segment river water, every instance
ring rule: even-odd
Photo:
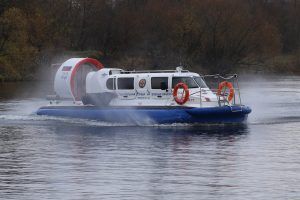
[[[92,121],[37,116],[33,113],[38,107],[46,104],[43,98],[51,88],[50,83],[13,83],[0,85],[0,199],[156,199],[176,200],[189,199],[300,199],[300,77],[270,77],[266,78],[246,78],[240,85],[244,104],[250,105],[253,110],[246,124],[238,125],[161,125],[133,126]]]

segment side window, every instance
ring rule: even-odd
[[[163,83],[168,89],[168,77],[152,77],[151,80],[151,88],[154,89],[161,89]]]
[[[179,83],[185,83],[188,87],[189,88],[198,88],[198,86],[194,80],[192,79],[194,78],[188,77],[173,77],[172,80],[172,88],[173,88]]]
[[[109,78],[106,83],[106,85],[107,89],[111,90],[115,90],[116,88],[116,79],[114,78]]]
[[[118,89],[121,90],[133,90],[134,88],[134,78],[118,78]]]

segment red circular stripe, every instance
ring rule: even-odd
[[[86,64],[84,63],[89,63],[93,65],[99,69],[101,69],[105,66],[97,60],[95,59],[90,58],[86,58],[84,59],[83,59],[77,63],[76,64],[73,70],[72,71],[70,80],[71,92],[73,96],[75,99],[76,100],[80,100],[78,96],[75,96],[75,91],[74,87],[75,87],[74,79],[77,72],[81,65]]]

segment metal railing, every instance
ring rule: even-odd
[[[175,73],[180,71],[177,70],[139,70],[127,71],[123,70],[119,73],[124,74],[130,74],[145,73]],[[189,73],[189,71],[187,70],[182,70],[179,72],[184,73]]]
[[[219,106],[223,106],[226,105],[230,106],[237,105],[239,106],[243,104],[242,103],[239,85],[238,80],[238,75],[236,74],[228,74],[225,76],[223,76],[219,74],[215,74],[211,75],[201,75],[201,77],[206,83],[210,89],[217,97]],[[230,103],[227,99],[229,94],[230,93],[226,92],[221,95],[217,95],[220,83],[224,81],[227,81],[231,83],[233,85],[234,93],[232,101]],[[202,108],[202,97],[201,99],[202,93],[202,88],[200,88],[200,105]]]

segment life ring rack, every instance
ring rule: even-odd
[[[174,100],[175,100],[177,104],[181,105],[185,104],[188,100],[190,95],[189,92],[189,90],[187,84],[181,82],[177,84],[176,84],[174,88],[173,93]],[[184,95],[180,98],[178,96],[178,91],[181,87],[184,91]]]

